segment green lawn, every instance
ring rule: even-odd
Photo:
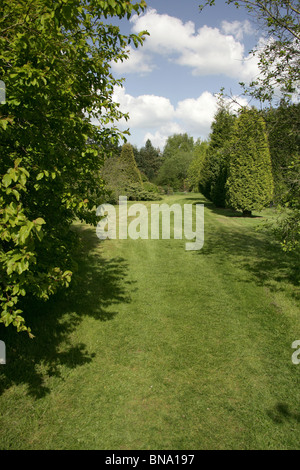
[[[7,364],[0,367],[0,449],[105,449],[121,450],[274,449],[300,449],[300,366],[292,363],[292,342],[300,338],[299,303],[299,262],[294,255],[285,255],[265,232],[257,229],[273,212],[267,209],[260,217],[243,218],[228,210],[219,210],[198,194],[177,195],[165,197],[167,203],[205,203],[205,242],[202,251],[185,251],[185,240],[109,240],[102,242],[95,236],[95,229],[78,224],[74,228],[81,233],[82,248],[74,284],[67,294],[60,294],[46,304],[34,303],[28,306],[28,322],[36,336],[34,340],[1,326],[0,337],[6,342]]]

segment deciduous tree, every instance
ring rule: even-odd
[[[0,16],[0,76],[6,86],[6,102],[0,105],[0,302],[1,309],[0,320],[5,326],[14,324],[18,331],[28,330],[19,300],[30,294],[46,300],[60,287],[69,285],[71,279],[73,266],[71,253],[74,240],[70,226],[75,217],[90,223],[96,223],[95,207],[103,200],[104,187],[99,170],[108,148],[122,137],[115,124],[123,115],[112,98],[114,86],[121,83],[111,75],[111,61],[126,60],[128,44],[133,43],[136,47],[143,42],[144,34],[124,36],[117,26],[110,24],[109,17],[130,18],[132,13],[140,13],[146,6],[144,0],[134,4],[129,1],[113,0],[32,0],[28,1],[2,0]],[[91,124],[92,118],[97,118],[99,126]]]

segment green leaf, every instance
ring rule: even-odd
[[[11,175],[7,173],[7,174],[4,175],[2,179],[2,184],[6,187],[7,187],[11,184],[12,180],[12,175]]]

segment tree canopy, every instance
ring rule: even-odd
[[[253,53],[259,56],[259,62],[260,76],[250,84],[248,90],[252,95],[262,101],[271,101],[279,91],[281,96],[290,97],[293,95],[299,95],[300,63],[299,55],[300,37],[300,5],[299,0],[227,0],[227,4],[233,4],[237,7],[244,7],[259,26],[261,30],[266,33],[266,38],[264,47],[255,47]],[[200,5],[200,11],[207,5],[215,5],[215,0],[207,0],[204,4]]]
[[[103,200],[104,187],[99,170],[108,151],[123,135],[114,124],[123,116],[112,97],[114,86],[121,83],[111,74],[111,61],[126,60],[128,44],[132,43],[136,46],[142,43],[146,32],[124,36],[117,26],[110,24],[109,17],[128,18],[143,11],[147,5],[144,0],[134,4],[128,1],[114,0],[33,0],[29,2],[13,0],[2,0],[0,22],[0,76],[6,85],[6,100],[0,107],[0,298],[1,312],[0,321],[6,326],[12,324],[20,331],[28,330],[21,307],[21,300],[29,294],[45,300],[60,287],[69,285],[73,269],[72,254],[73,235],[69,228],[75,217],[90,223],[96,223],[95,207]],[[92,119],[97,119],[98,125],[92,125]]]

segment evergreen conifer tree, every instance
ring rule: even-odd
[[[251,109],[243,109],[240,114],[234,125],[230,149],[229,174],[226,185],[227,191],[227,201],[229,206],[237,210],[243,211],[244,215],[251,215],[251,211],[255,210],[260,211],[270,203],[272,199],[274,187],[270,154],[264,119],[259,114],[257,110]]]
[[[121,153],[119,159],[119,160],[126,175],[126,179],[131,183],[136,183],[142,185],[142,180],[141,175],[136,163],[134,156],[133,148],[130,143],[125,143],[122,147]]]
[[[228,161],[229,157],[228,146],[232,133],[235,115],[231,113],[229,108],[222,99],[219,104],[219,108],[215,116],[210,137],[210,143],[208,151],[209,180],[208,184],[209,188],[209,194],[208,196],[217,207],[225,207],[226,195],[226,184],[228,172]]]

